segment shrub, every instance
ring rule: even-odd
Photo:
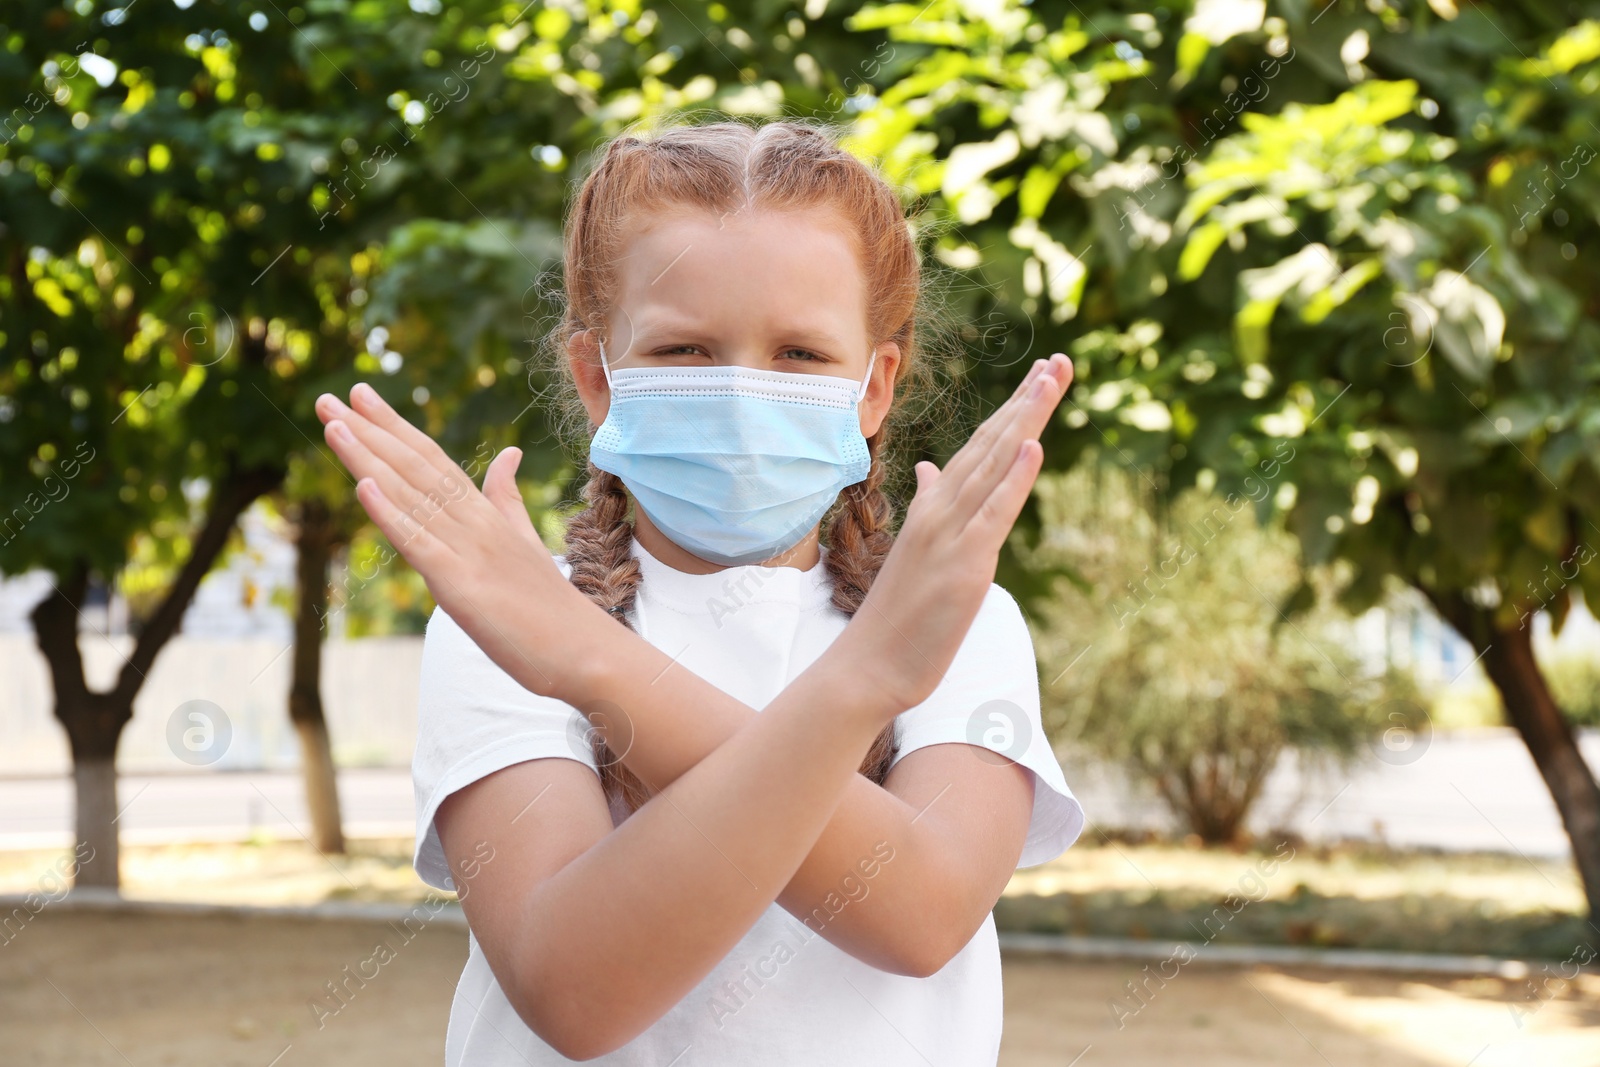
[[[1046,478],[1039,489],[1044,536],[1025,562],[1036,568],[1071,566],[1073,578],[1059,581],[1039,620],[1047,728],[1056,741],[1072,742],[1127,765],[1205,842],[1234,841],[1282,751],[1290,745],[1313,757],[1346,760],[1392,722],[1390,709],[1417,707],[1406,681],[1363,663],[1354,652],[1352,620],[1332,606],[1336,575],[1313,575],[1317,602],[1302,616],[1283,618],[1277,608],[1303,576],[1291,536],[1274,526],[1259,526],[1249,501],[1190,491],[1158,517],[1144,502],[1141,483],[1120,470],[1105,467]]]
[[[1545,666],[1545,676],[1557,703],[1575,725],[1600,727],[1600,660],[1593,654],[1569,653],[1553,656]]]

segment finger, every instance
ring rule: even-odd
[[[1029,401],[1017,416],[1025,429],[1025,437],[1037,439],[1049,424],[1057,407],[1064,398],[1073,378],[1073,365],[1067,357],[1058,353],[1051,360],[1045,371],[1041,376],[1051,382],[1040,396]]]
[[[1070,358],[1061,353],[1055,353],[1049,360],[1043,372],[1054,376],[1063,395],[1071,385],[1075,372],[1075,368]]]
[[[1037,440],[1028,439],[1021,442],[1005,473],[962,530],[963,536],[974,536],[980,540],[979,551],[998,551],[1013,527],[1022,508],[1030,494],[1042,467],[1043,449]]]
[[[427,578],[452,554],[446,544],[400,509],[387,497],[374,479],[365,476],[356,483],[356,495],[368,515],[390,542],[418,572]]]
[[[364,397],[361,403],[365,413],[345,405],[330,393],[318,398],[317,406],[319,417],[326,411],[334,413],[374,455],[381,459],[420,496],[429,494],[460,498],[469,482],[464,473],[434,441],[401,418],[370,387],[362,383],[352,390],[352,398]],[[415,499],[386,483],[384,489],[402,507],[410,507]]]
[[[388,431],[398,443],[426,461],[441,475],[448,473],[446,468],[460,469],[434,440],[403,417],[369,384],[362,382],[351,388],[351,405],[374,425]]]
[[[1056,353],[1048,361],[1043,361],[1040,373],[1032,377],[1029,389],[1021,392],[1010,407],[1007,418],[997,423],[995,436],[991,443],[991,447],[999,447],[1005,453],[1000,458],[1003,463],[1007,462],[1013,450],[1011,442],[1002,443],[1000,439],[1009,433],[1014,435],[1019,424],[1024,428],[1024,436],[1035,437],[1042,431],[1072,378],[1072,363],[1064,354]],[[1042,407],[1038,403],[1040,396],[1051,397]],[[1040,385],[1041,381],[1052,384]],[[1035,392],[1043,388],[1044,393]]]
[[[484,495],[497,510],[508,519],[522,536],[542,544],[516,484],[515,477],[522,455],[520,448],[511,447],[501,451],[491,462],[485,475],[483,491]]]
[[[448,501],[441,492],[424,492],[413,485],[381,457],[375,454],[352,430],[344,419],[336,419],[325,425],[325,439],[348,469],[359,479],[372,479],[396,509],[406,515],[417,525],[424,525],[443,512]],[[463,476],[456,488],[468,487]]]
[[[931,488],[941,474],[936,465],[929,461],[924,460],[914,464],[914,471],[917,481],[915,492],[919,494],[924,492]]]
[[[1038,438],[1060,399],[1057,376],[1046,372],[1035,379],[1026,396],[997,434],[988,450],[956,488],[951,508],[951,521],[959,526],[965,523],[992,493],[997,482],[1005,476],[1021,440]]]
[[[1042,374],[1048,371],[1052,361],[1036,360],[1010,397],[985,420],[967,443],[944,468],[945,476],[962,479],[988,454],[1002,430],[1014,415],[1032,383]]]
[[[421,435],[428,454],[420,454],[395,436],[391,430],[375,423],[359,412],[343,404],[330,394],[324,394],[317,402],[319,417],[324,411],[339,412],[338,419],[353,433],[360,444],[386,467],[370,469],[390,499],[403,509],[411,510],[430,501],[436,511],[447,502],[469,499],[475,490],[471,481],[429,437]]]

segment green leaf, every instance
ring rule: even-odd
[[[1018,196],[1018,208],[1022,217],[1036,219],[1041,216],[1062,180],[1063,171],[1056,168],[1048,168],[1036,165],[1030,168],[1022,181]]]
[[[1313,325],[1320,323],[1335,309],[1344,305],[1366,284],[1382,274],[1384,270],[1383,262],[1378,256],[1360,262],[1345,272],[1329,286],[1316,292],[1310,299],[1301,313],[1302,320]]]
[[[1181,254],[1178,269],[1179,277],[1187,282],[1199,277],[1216,251],[1227,237],[1227,228],[1220,222],[1210,221],[1192,230]]]
[[[1565,545],[1568,533],[1566,507],[1558,496],[1549,496],[1539,508],[1527,515],[1522,524],[1522,529],[1535,546],[1549,553],[1559,553]]]
[[[1494,296],[1471,281],[1466,275],[1442,269],[1435,277],[1432,285],[1420,295],[1437,316],[1432,328],[1440,354],[1463,375],[1474,382],[1486,379],[1500,351],[1506,322],[1504,313]]]
[[[1187,31],[1180,39],[1177,50],[1178,69],[1180,80],[1186,83],[1198,70],[1210,50],[1210,43],[1204,35]]]
[[[1500,444],[1507,440],[1521,442],[1543,429],[1547,419],[1556,411],[1554,399],[1544,395],[1530,394],[1510,397],[1501,400],[1489,407],[1482,418],[1477,418],[1466,429],[1466,436],[1475,442],[1491,446]]]
[[[848,29],[858,32],[902,25],[915,21],[932,5],[913,3],[892,3],[865,7],[850,16],[844,22]]]
[[[1328,248],[1320,245],[1309,245],[1270,267],[1242,271],[1238,281],[1246,301],[1235,316],[1235,335],[1241,360],[1247,363],[1260,363],[1267,355],[1271,322],[1280,303],[1292,290],[1301,289],[1307,296],[1328,285],[1338,272]]]

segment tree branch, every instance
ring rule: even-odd
[[[190,554],[162,601],[141,631],[133,652],[122,668],[114,691],[117,696],[130,701],[160,650],[176,632],[198,586],[219,556],[236,521],[252,502],[281,483],[286,473],[281,467],[259,467],[240,471],[231,469],[213,489],[205,525],[194,541]]]

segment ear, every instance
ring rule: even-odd
[[[598,426],[604,421],[609,407],[610,394],[600,359],[599,337],[595,330],[587,329],[573,334],[567,341],[566,352],[569,367],[581,401],[593,425]]]
[[[870,378],[859,412],[863,437],[871,438],[881,427],[893,405],[895,384],[901,353],[897,342],[887,341],[878,344]]]

